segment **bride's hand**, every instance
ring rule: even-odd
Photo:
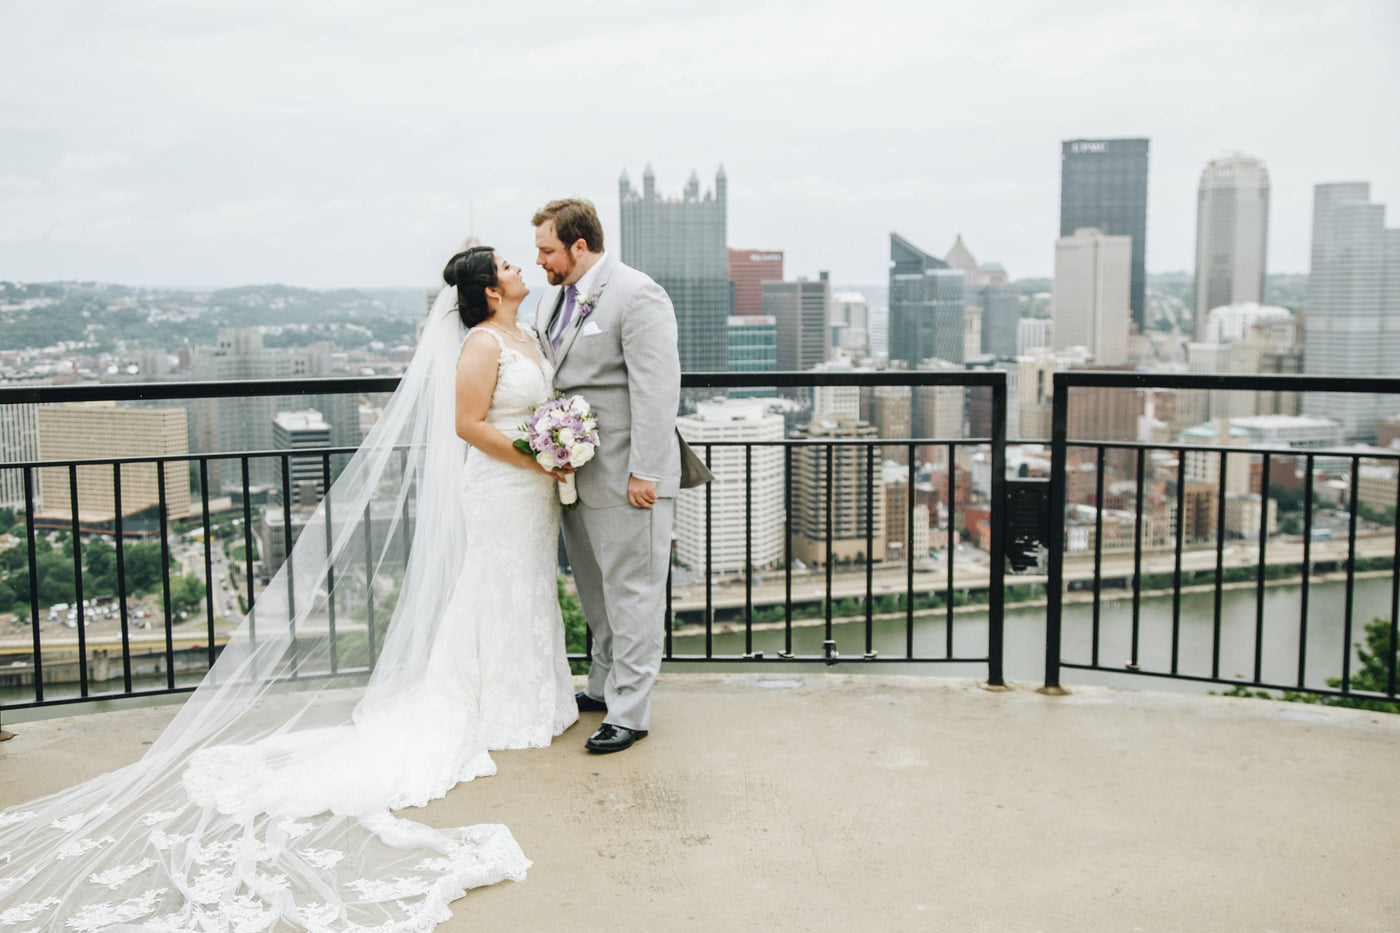
[[[565,482],[568,475],[575,472],[575,468],[571,466],[563,466],[547,469],[536,462],[536,465],[540,470],[553,478],[561,484]]]

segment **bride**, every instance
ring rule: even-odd
[[[502,824],[437,830],[389,812],[441,797],[457,782],[495,773],[489,750],[545,746],[578,719],[555,584],[560,470],[547,471],[511,444],[527,414],[552,395],[552,371],[533,330],[515,320],[526,289],[519,269],[483,246],[453,255],[413,359],[380,419],[301,531],[295,546],[195,692],[141,761],[59,793],[0,813],[0,930],[91,931],[116,928],[154,930],[426,930],[451,916],[447,904],[469,888],[523,877],[530,863]]]

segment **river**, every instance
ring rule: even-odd
[[[1344,582],[1313,582],[1309,591],[1306,685],[1324,687],[1328,678],[1341,677],[1344,652]],[[1290,685],[1297,681],[1301,584],[1273,585],[1264,591],[1265,622],[1262,652],[1262,681]],[[1038,685],[1044,682],[1045,607],[1043,603],[1006,611],[1004,630],[1004,668],[1007,681]],[[1225,591],[1222,596],[1220,675],[1226,678],[1253,677],[1257,596],[1252,588]],[[1189,675],[1211,675],[1214,592],[1188,592],[1181,597],[1179,673]],[[1168,597],[1143,598],[1140,609],[1139,666],[1144,671],[1170,671],[1172,602]],[[1100,665],[1124,668],[1132,655],[1131,597],[1124,591],[1106,592],[1100,615]],[[1200,692],[1223,689],[1220,685],[1123,672],[1064,669],[1061,684],[1104,684],[1149,689]],[[1352,643],[1362,641],[1364,623],[1376,616],[1390,617],[1393,579],[1387,575],[1355,581]],[[1062,656],[1066,662],[1087,663],[1091,660],[1092,608],[1090,603],[1066,602],[1063,615]],[[978,610],[954,615],[954,657],[984,656],[987,650],[987,614]],[[945,658],[946,616],[942,613],[915,619],[914,654]],[[986,678],[986,663],[880,663],[880,671]],[[901,619],[874,622],[874,646],[882,659],[907,657],[905,622]],[[858,659],[865,649],[864,621],[835,625],[833,638],[842,657]],[[800,655],[821,655],[824,626],[793,627],[794,652]],[[674,656],[705,654],[704,629],[672,636]],[[713,636],[713,655],[742,655],[746,647],[743,631]],[[772,659],[784,646],[784,631],[755,631],[753,647]],[[734,662],[704,669],[756,670],[749,662]],[[875,666],[851,665],[844,671],[875,670]],[[1352,647],[1352,671],[1356,670],[1356,652]]]

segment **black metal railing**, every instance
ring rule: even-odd
[[[1396,699],[1396,638],[1400,611],[1400,501],[1395,501],[1390,526],[1362,544],[1357,539],[1362,459],[1400,466],[1400,451],[1249,446],[1210,444],[1104,442],[1069,438],[1070,392],[1077,389],[1276,392],[1400,395],[1400,380],[1285,376],[1169,375],[1074,371],[1054,375],[1045,687],[1058,690],[1064,668],[1187,680],[1247,688],[1392,701]],[[1358,568],[1372,565],[1391,582],[1384,612],[1389,624],[1385,683],[1373,691],[1353,687],[1353,646],[1359,627],[1355,617]],[[1089,504],[1093,513],[1091,611],[1078,646],[1066,649],[1066,594],[1072,581],[1066,571],[1070,508]],[[1345,464],[1347,541],[1341,551],[1319,556],[1315,532],[1315,473],[1321,461]],[[1126,555],[1105,566],[1105,457],[1114,452],[1131,460],[1132,539]],[[1270,494],[1275,465],[1286,459],[1301,466],[1302,519],[1296,542],[1271,535]],[[1227,530],[1233,459],[1243,458],[1259,468],[1257,526]],[[1170,495],[1171,528],[1152,548],[1144,540],[1147,461],[1155,453],[1165,455],[1166,464],[1155,471]],[[1115,633],[1127,656],[1118,664],[1106,662],[1101,614],[1106,588],[1115,583],[1129,595],[1128,633]],[[1156,560],[1165,543],[1169,552],[1170,616],[1150,624],[1142,611],[1145,573],[1144,560]],[[1094,458],[1095,490],[1093,503],[1067,501],[1068,463],[1072,452]],[[1202,591],[1209,599],[1208,638],[1197,637],[1196,652],[1187,652],[1183,600],[1188,590]],[[1315,623],[1313,582],[1319,577],[1342,576],[1341,606],[1331,606],[1325,633]],[[1228,587],[1243,586],[1254,598],[1247,631],[1240,631],[1239,612],[1227,619],[1223,608]],[[1270,608],[1270,583],[1297,585],[1297,618]],[[1226,628],[1234,629],[1233,643],[1249,642],[1248,652],[1227,662],[1223,650]],[[1192,484],[1186,470],[1189,458],[1201,466],[1210,482]],[[1150,636],[1158,649],[1146,658],[1143,643]],[[1229,561],[1237,547],[1246,552]],[[1202,516],[1201,501],[1212,511]]]
[[[1063,668],[1317,694],[1396,700],[1396,659],[1391,649],[1383,689],[1354,689],[1352,644],[1359,632],[1357,586],[1364,575],[1387,577],[1390,645],[1400,622],[1400,519],[1391,520],[1385,533],[1364,534],[1358,497],[1364,459],[1400,463],[1400,451],[1313,450],[1069,439],[1072,389],[1400,393],[1400,381],[1278,377],[1168,376],[1080,371],[1055,375],[1044,575],[1016,579],[1046,582],[1045,687],[1058,689]],[[702,593],[688,594],[676,564],[667,588],[665,657],[672,662],[973,664],[996,686],[1004,683],[1006,572],[1017,561],[1007,545],[1007,389],[1002,372],[895,372],[871,373],[686,374],[685,389],[863,387],[933,388],[956,387],[991,395],[989,430],[984,437],[813,437],[760,441],[699,441],[694,445],[710,463],[734,448],[743,450],[744,560],[721,584],[713,558],[714,486],[688,494],[704,497],[705,557],[689,570],[704,581]],[[181,624],[173,605],[167,472],[188,470],[199,477],[199,507],[183,527],[200,532],[205,581],[218,577],[209,478],[218,466],[235,469],[243,552],[227,596],[238,619],[260,595],[252,465],[269,460],[282,483],[280,551],[292,552],[291,463],[319,457],[322,488],[331,489],[335,460],[351,447],[0,463],[21,474],[25,505],[22,563],[28,570],[31,631],[10,638],[0,672],[6,707],[44,706],[102,698],[151,696],[191,690],[222,648],[214,586],[205,588],[202,628]],[[0,389],[0,405],[102,400],[145,400],[389,392],[396,378]],[[73,634],[41,632],[40,543],[43,531],[35,506],[38,470],[68,471],[67,532],[75,599]],[[975,504],[989,515],[985,573],[953,558],[958,506],[956,463],[978,448],[990,453],[989,497]],[[946,513],[946,561],[932,571],[915,566],[913,534],[921,447],[942,455],[946,497],[926,505]],[[765,450],[781,451],[783,556],[766,567],[754,560],[754,460]],[[94,530],[114,537],[116,570],[115,634],[98,645],[88,633],[89,606],[84,554]],[[366,595],[367,656],[340,650],[346,630],[331,585],[327,615],[329,675],[363,673],[376,657],[386,620],[372,585]],[[873,560],[882,485],[875,477],[893,449],[904,486],[902,562]],[[1235,456],[1248,456],[1262,477],[1256,530],[1237,539],[1250,553],[1244,562],[1231,551],[1226,512]],[[1323,547],[1315,533],[1313,472],[1323,462],[1341,463],[1347,495],[1345,541]],[[138,523],[159,548],[158,614],[141,633],[127,582]],[[1295,541],[1271,534],[1269,503],[1274,468],[1288,457],[1302,465],[1302,532]],[[78,470],[109,469],[115,506],[110,526],[84,524]],[[1072,526],[1065,474],[1072,453],[1093,464],[1092,518]],[[137,466],[157,471],[160,498],[152,516],[122,509],[123,481]],[[1122,535],[1131,542],[1115,551],[1105,519],[1110,460],[1121,467]],[[815,539],[797,533],[794,498],[801,464],[809,463],[806,500],[819,504]],[[838,532],[855,541],[863,560],[838,561],[836,511],[858,516]],[[1277,583],[1297,583],[1298,612],[1287,618],[1272,603]],[[1211,495],[1191,497],[1187,458],[1206,464]],[[393,551],[406,562],[413,515],[405,500]],[[1082,624],[1065,614],[1070,591],[1083,589],[1089,612]],[[804,537],[817,553],[815,569],[797,567],[793,538]],[[1340,583],[1338,604],[1319,607],[1317,582]],[[1127,603],[1125,631],[1104,619],[1104,607]],[[1225,609],[1239,586],[1256,600],[1247,612]],[[1066,553],[1071,528],[1092,538],[1092,547]],[[954,612],[972,594],[987,601],[975,617]],[[1147,612],[1149,594],[1171,606],[1165,617]],[[365,537],[364,567],[374,564],[373,534]],[[1228,646],[1251,640],[1243,661]],[[1287,676],[1278,675],[1280,651],[1287,659]],[[858,481],[842,474],[840,464],[851,464]]]
[[[785,552],[778,571],[784,576],[781,599],[783,648],[769,654],[756,647],[755,610],[764,605],[753,586],[758,567],[746,559],[741,619],[746,651],[730,654],[712,650],[717,608],[712,569],[707,558],[703,607],[689,607],[668,585],[666,658],[677,661],[957,662],[984,665],[990,684],[1002,684],[1003,541],[998,521],[991,522],[987,577],[964,581],[954,569],[951,529],[954,523],[953,472],[958,452],[986,445],[992,450],[993,500],[999,499],[1004,468],[1006,397],[1004,373],[905,373],[687,374],[682,386],[691,389],[756,386],[803,390],[821,386],[906,386],[948,386],[982,389],[992,396],[990,436],[970,438],[826,438],[739,445],[715,442],[698,445],[707,460],[721,447],[743,446],[747,465],[746,521],[752,510],[752,464],[755,448],[769,446],[783,449]],[[23,477],[30,639],[25,653],[10,639],[9,667],[0,666],[0,688],[11,687],[1,706],[22,708],[126,697],[148,697],[190,691],[217,657],[226,636],[216,629],[216,563],[221,563],[222,546],[216,546],[211,505],[211,466],[236,467],[242,537],[241,574],[230,574],[227,599],[242,602],[227,615],[239,619],[260,595],[252,465],[269,459],[281,480],[281,552],[291,559],[293,539],[291,464],[319,456],[323,489],[332,488],[332,458],[354,452],[349,447],[14,462],[0,464],[0,471],[18,471]],[[371,378],[63,387],[46,386],[0,389],[0,405],[95,401],[142,401],[387,392],[398,384],[394,378]],[[905,573],[903,591],[878,594],[899,599],[903,623],[902,651],[876,647],[874,536],[884,532],[876,523],[878,452],[893,447],[906,451]],[[838,581],[833,553],[836,453],[849,450],[864,459],[864,562],[850,596],[862,604],[863,638],[854,649],[841,643],[835,611]],[[38,562],[42,531],[36,511],[38,470],[68,470],[68,517],[63,522],[72,546],[74,634],[45,632]],[[942,585],[917,580],[912,555],[918,448],[935,444],[947,452],[949,557]],[[173,532],[167,475],[178,469],[199,476],[199,514],[184,520],[185,529],[199,532],[205,584],[202,628],[181,625],[172,601],[171,541]],[[794,595],[793,500],[795,459],[814,454],[825,461],[823,595],[819,601]],[[159,616],[144,634],[137,632],[137,603],[127,586],[135,519],[122,505],[123,477],[138,467],[156,470],[159,498],[144,528],[159,546]],[[87,603],[93,595],[84,576],[83,540],[94,533],[112,536],[116,569],[116,633],[97,650],[89,636],[89,612],[109,611]],[[954,595],[966,589],[987,593],[988,631],[984,650],[970,650],[954,636]],[[110,469],[114,508],[110,522],[84,522],[78,470]],[[915,619],[928,613],[915,602],[940,592],[946,610],[945,639],[938,651],[915,643]],[[334,583],[328,580],[326,649],[330,675],[358,673],[368,666],[342,663]],[[793,635],[807,626],[801,611],[810,603],[820,603],[821,647],[805,652]],[[369,664],[377,654],[385,621],[376,611],[374,585],[368,585],[366,597]],[[674,639],[703,628],[704,651],[674,651]],[[406,562],[411,519],[407,501],[401,519],[402,557]],[[705,495],[707,537],[713,530],[710,487]],[[372,566],[372,532],[365,535],[365,567]],[[120,675],[113,673],[109,652],[120,651]],[[295,591],[287,588],[288,612],[295,614]],[[248,619],[252,639],[257,639],[255,614]],[[698,625],[682,624],[698,615]]]

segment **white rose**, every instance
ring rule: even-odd
[[[572,411],[581,415],[588,411],[588,404],[582,396],[576,395],[571,398],[569,406]]]
[[[554,469],[554,460],[551,454],[545,450],[537,454],[535,458],[538,464],[547,469]]]
[[[585,443],[574,443],[570,449],[570,464],[577,468],[591,460],[594,454],[594,450],[593,446]]]
[[[572,447],[576,440],[574,432],[572,428],[566,426],[559,430],[557,439],[559,444],[566,447]]]
[[[584,434],[592,433],[597,427],[595,419],[587,418],[582,420],[581,425],[581,429]]]

